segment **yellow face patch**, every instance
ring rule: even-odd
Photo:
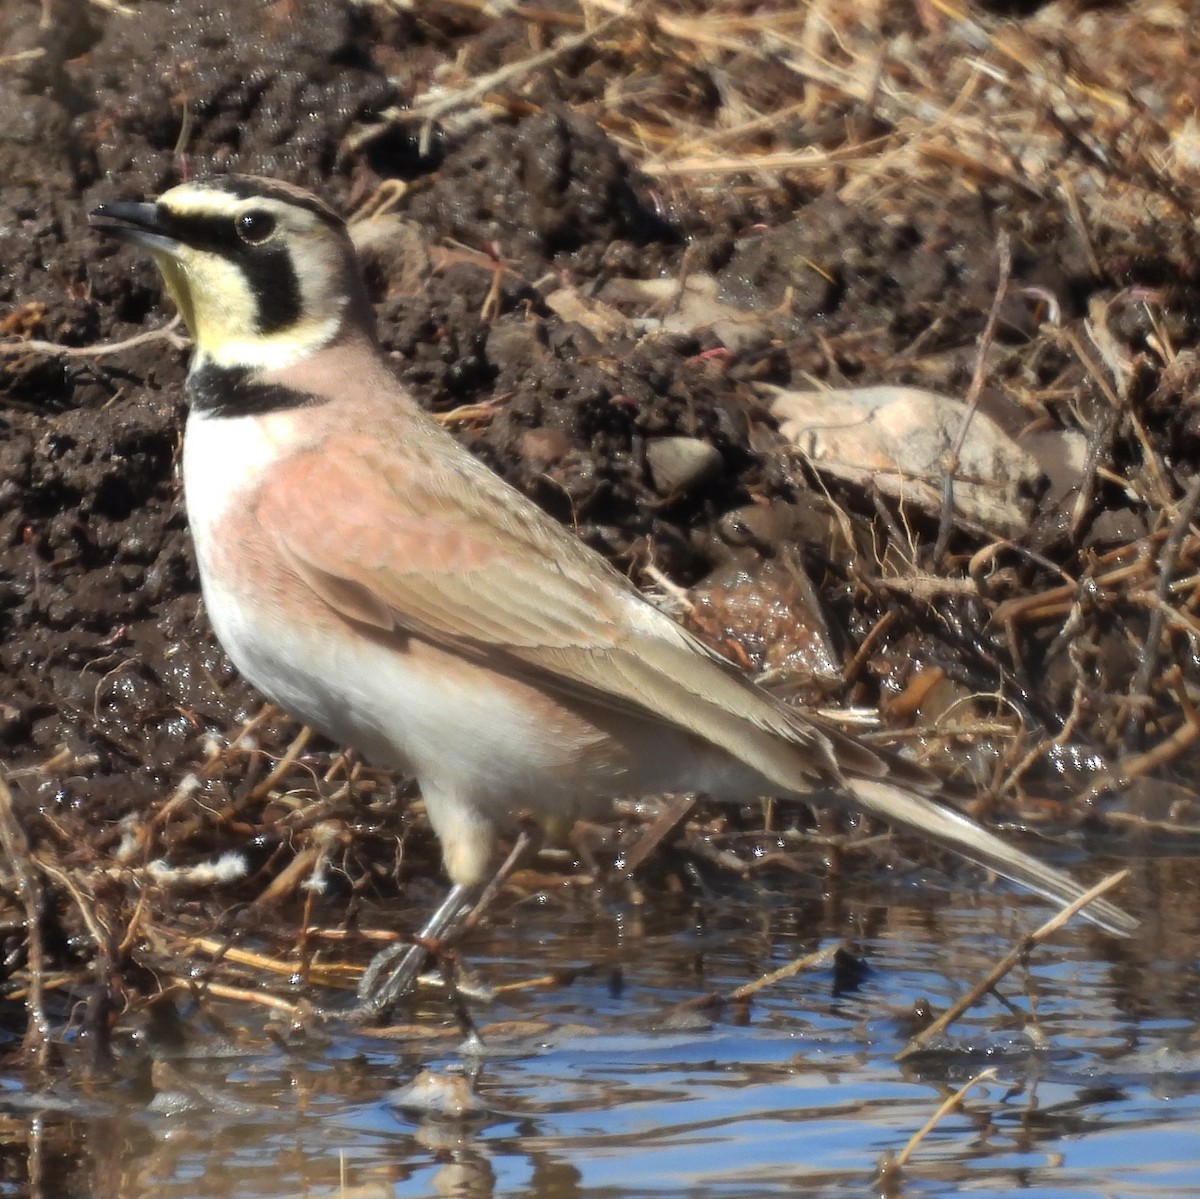
[[[269,195],[242,197],[215,186],[184,184],[160,196],[164,232],[175,241],[171,248],[151,248],[168,290],[190,330],[200,356],[221,366],[268,370],[287,366],[328,343],[340,329],[347,303],[346,246],[335,218]]]
[[[257,335],[257,302],[246,277],[235,263],[216,253],[180,245],[174,256],[156,252],[155,257],[168,288],[187,324],[198,349],[210,356],[220,353],[224,346]]]
[[[152,255],[169,293],[186,325],[193,340],[199,344],[199,339],[195,310],[188,285],[187,276],[179,262],[172,256],[162,251],[153,251]]]

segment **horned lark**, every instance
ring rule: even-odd
[[[106,203],[93,212],[103,230],[151,252],[194,339],[184,451],[185,495],[208,615],[222,644],[245,677],[292,715],[381,764],[410,772],[418,781],[454,887],[424,933],[447,938],[491,870],[497,841],[525,811],[559,828],[616,796],[695,791],[732,802],[772,794],[857,809],[938,843],[1050,898],[1070,901],[1082,892],[1074,880],[1008,845],[951,807],[930,798],[921,773],[894,762],[772,698],[647,601],[621,574],[469,454],[421,410],[390,370],[380,350],[354,250],[342,220],[312,194],[263,178],[227,177],[177,186],[152,203]],[[398,964],[391,956],[368,972],[364,1006],[381,1012],[411,985],[426,953],[420,944]],[[1111,932],[1128,933],[1136,923],[1117,907],[1100,901],[1086,915]]]

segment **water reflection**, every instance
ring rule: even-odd
[[[599,967],[563,989],[514,993],[481,1015],[489,1055],[478,1063],[460,1059],[438,1004],[422,1005],[414,1031],[400,1043],[335,1028],[283,1039],[255,1014],[214,1004],[188,1016],[174,1046],[130,1041],[114,1076],[84,1082],[76,1071],[40,1095],[14,1076],[0,1092],[0,1196],[88,1197],[377,1196],[685,1196],[863,1195],[883,1154],[898,1151],[945,1097],[987,1065],[997,1070],[923,1141],[890,1193],[1079,1194],[1181,1195],[1200,1188],[1200,1165],[1181,1146],[1200,1144],[1200,1057],[1194,1021],[1200,982],[1200,874],[1191,862],[1157,861],[1139,867],[1143,936],[1121,943],[1082,925],[1065,931],[928,1051],[895,1063],[925,1007],[944,1008],[1006,951],[1017,928],[1038,924],[1044,909],[1008,893],[960,894],[915,886],[911,905],[897,907],[895,879],[843,898],[839,909],[797,906],[750,886],[697,909],[662,897],[653,909],[597,912],[565,899],[519,906],[471,945],[477,973],[494,982],[591,962]],[[723,992],[810,950],[818,928],[826,938],[853,934],[864,969],[828,968],[775,985],[742,1008],[682,1012],[673,1005],[709,990]],[[434,1099],[416,1101],[410,1086],[423,1070],[431,1072]]]

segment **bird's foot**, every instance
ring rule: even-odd
[[[390,1015],[396,1006],[415,990],[418,978],[441,947],[434,939],[416,935],[410,944],[397,944],[384,949],[371,960],[359,983],[357,1004],[343,1015],[353,1023],[364,1024],[384,1019]]]

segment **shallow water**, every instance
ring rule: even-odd
[[[12,1078],[0,1093],[0,1195],[75,1196],[532,1196],[861,1196],[865,1194],[1023,1196],[1178,1196],[1200,1192],[1200,1043],[1195,1024],[1200,978],[1200,873],[1192,862],[1144,862],[1120,898],[1146,919],[1139,938],[1120,942],[1079,923],[1062,932],[999,985],[1006,1005],[991,996],[966,1014],[936,1047],[898,1063],[922,999],[941,1011],[1047,911],[1011,891],[904,888],[888,878],[836,907],[791,907],[781,894],[746,886],[697,906],[660,896],[653,912],[612,902],[594,909],[557,895],[497,912],[497,924],[473,937],[467,958],[476,975],[494,985],[554,968],[598,963],[596,971],[559,988],[518,991],[477,1010],[488,1052],[466,1058],[436,996],[419,1004],[406,1035],[396,1041],[338,1028],[284,1037],[244,1008],[211,1002],[185,1019],[182,1043],[125,1047],[155,1064],[90,1086],[67,1080],[38,1097]],[[707,992],[726,992],[813,949],[812,930],[858,932],[853,949],[865,968],[827,967],[775,984],[746,1004],[694,1011],[673,1006]],[[896,1179],[872,1183],[882,1157],[898,1152],[953,1090],[989,1066],[996,1071],[934,1128]],[[460,1089],[476,1109],[456,1120],[407,1106],[404,1088],[424,1070]]]

